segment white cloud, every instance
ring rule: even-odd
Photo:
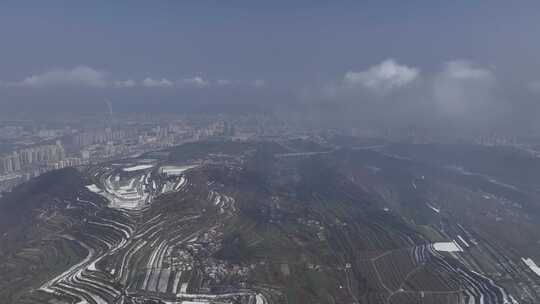
[[[332,82],[322,83],[315,85],[309,85],[301,89],[299,96],[301,100],[312,100],[323,99],[327,100],[370,101],[376,99],[391,97],[388,93],[403,88],[410,86],[420,77],[420,69],[399,64],[394,59],[387,59],[376,65],[370,67],[362,71],[349,71],[340,79]]]
[[[43,73],[30,76],[18,82],[8,82],[3,84],[8,86],[19,87],[24,87],[43,88],[48,87],[71,86],[96,87],[105,87],[107,84],[107,73],[90,68],[86,66],[78,66],[72,69],[54,69]]]
[[[443,112],[450,115],[471,113],[474,110],[485,106],[494,98],[492,92],[495,86],[496,79],[494,74],[491,70],[477,66],[467,61],[461,60],[457,60],[446,63],[443,69],[439,74],[435,76],[433,88],[434,88],[434,98],[436,103]]]
[[[349,88],[362,87],[375,91],[375,92],[383,94],[395,89],[407,86],[419,77],[420,72],[419,69],[410,67],[396,63],[393,59],[387,59],[379,64],[371,67],[366,70],[358,72],[350,71],[346,73],[343,79],[344,85]]]
[[[229,80],[223,78],[212,82],[199,76],[195,76],[190,78],[185,78],[177,81],[162,77],[163,78],[148,77],[142,80],[126,79],[116,79],[109,73],[91,68],[87,66],[81,65],[71,69],[57,68],[27,77],[19,81],[8,82],[0,81],[0,87],[25,88],[85,87],[92,88],[107,88],[124,89],[140,87],[150,88],[195,87],[200,88],[212,86],[218,86],[222,87],[229,86],[248,86],[263,87],[266,83],[262,80],[247,81]]]
[[[234,80],[222,79],[218,79],[215,83],[219,86],[237,86],[235,87],[244,86],[248,86],[258,88],[262,88],[266,86],[266,84],[265,80],[260,79],[252,80]]]
[[[183,79],[182,83],[193,86],[202,87],[209,85],[209,82],[201,77],[197,76],[195,77]]]
[[[165,78],[158,79],[154,79],[149,77],[147,78],[145,78],[142,82],[142,86],[147,87],[157,87],[162,88],[167,87],[171,87],[175,84],[173,82]]]
[[[444,68],[442,72],[443,76],[450,79],[462,81],[494,81],[494,75],[492,71],[488,69],[482,68],[476,66],[472,63],[468,61],[464,60],[454,60],[446,63]]]

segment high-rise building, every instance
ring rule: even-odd
[[[9,173],[19,171],[24,168],[33,164],[44,164],[50,162],[55,162],[63,160],[66,156],[65,151],[61,143],[59,142],[53,145],[45,145],[26,148],[16,151],[15,151],[8,155],[0,158],[0,172],[5,173]]]

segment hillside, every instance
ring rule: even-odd
[[[324,148],[314,143],[294,142],[192,143],[166,151],[77,170],[73,169],[52,172],[21,186],[0,201],[0,297],[9,303],[239,303],[245,304],[278,303],[368,303],[372,304],[441,303],[536,303],[540,300],[540,276],[534,273],[529,261],[540,261],[540,212],[537,193],[514,179],[511,186],[488,177],[487,173],[471,174],[448,167],[448,156],[430,149],[431,157],[412,151],[423,151],[421,146],[374,148]],[[486,159],[497,159],[498,150],[478,149],[471,155],[468,149],[454,146],[460,153],[464,169],[479,152]]]

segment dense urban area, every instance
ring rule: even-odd
[[[32,119],[4,120],[0,121],[0,193],[8,191],[17,185],[50,170],[98,163],[108,160],[137,155],[153,150],[201,140],[218,140],[229,139],[237,141],[294,137],[311,137],[316,140],[321,140],[324,134],[339,134],[351,136],[384,139],[396,142],[402,140],[411,140],[418,143],[449,138],[427,130],[417,128],[395,129],[364,129],[358,128],[324,129],[303,125],[272,115],[257,114],[241,116],[213,115],[122,115],[115,120],[108,115],[83,116],[69,119],[65,117],[37,122]],[[481,136],[454,138],[449,139],[454,142],[461,141],[474,142],[487,145],[512,145],[524,147],[534,146],[538,143],[528,138],[518,139],[514,136],[502,136],[494,133]]]
[[[243,129],[236,131],[234,122],[223,119],[216,120],[204,117],[200,119],[182,119],[178,118],[171,121],[169,117],[155,117],[151,118],[135,116],[121,122],[102,121],[97,117],[93,117],[89,122],[52,122],[36,123],[31,120],[25,121],[3,121],[0,126],[0,191],[8,191],[16,185],[28,180],[50,170],[98,163],[106,160],[140,154],[147,151],[171,146],[186,142],[215,138],[245,138],[261,132],[254,126],[250,129]]]

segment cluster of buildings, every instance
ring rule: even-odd
[[[82,159],[78,157],[66,157],[66,151],[59,140],[54,144],[46,144],[33,146],[16,150],[0,156],[0,192],[8,191],[19,183],[26,181],[45,172],[61,168],[78,166],[83,163]]]
[[[218,136],[231,137],[235,135],[235,127],[233,124],[229,123],[226,121],[218,121],[209,125],[208,127],[197,130],[196,135],[198,138],[211,137]]]
[[[90,130],[86,130],[76,134],[73,137],[73,145],[80,147],[84,147],[89,146],[95,144],[102,144],[107,143],[113,141],[121,140],[125,138],[133,137],[137,132],[134,130],[113,130],[109,127],[105,128],[101,128]]]
[[[6,122],[0,126],[0,192],[8,191],[18,184],[48,171],[57,169],[101,162],[117,158],[127,157],[192,141],[227,137],[231,138],[236,134],[235,125],[222,118],[212,117],[187,117],[182,119],[167,117],[126,117],[122,120],[101,122],[97,119],[80,122],[69,121],[64,123],[38,124],[31,121]]]
[[[66,152],[59,140],[54,144],[50,144],[34,146],[14,151],[0,158],[0,173],[7,174],[17,172],[37,164],[38,165],[49,165],[57,162],[62,161],[66,158]]]

